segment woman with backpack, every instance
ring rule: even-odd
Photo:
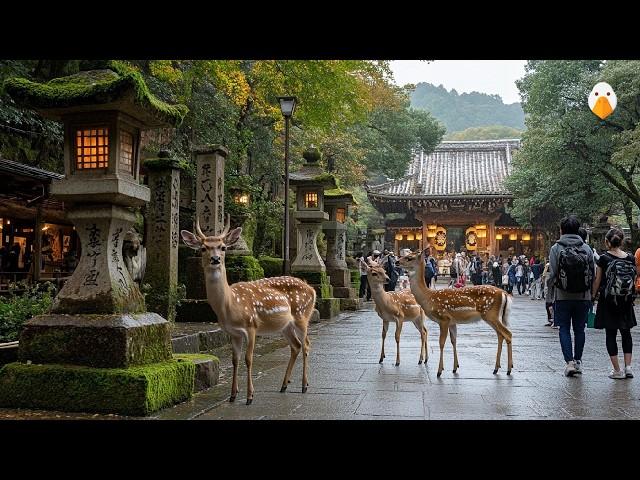
[[[611,228],[605,237],[606,252],[598,259],[595,279],[592,290],[593,299],[599,296],[594,326],[598,329],[606,329],[606,346],[613,368],[608,377],[614,379],[634,378],[631,367],[632,349],[632,340],[630,329],[637,325],[633,307],[634,287],[636,275],[635,260],[633,256],[620,249],[625,235],[619,228]],[[621,333],[625,367],[622,371],[618,359],[617,334],[618,329]]]

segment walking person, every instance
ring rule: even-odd
[[[582,357],[585,341],[585,329],[587,317],[591,304],[591,292],[593,281],[593,253],[590,247],[586,245],[578,234],[580,223],[575,215],[570,215],[562,219],[560,226],[560,238],[551,248],[549,256],[548,285],[555,287],[553,308],[554,312],[554,323],[559,326],[559,337],[565,364],[564,375],[570,377],[576,374],[582,374]],[[572,349],[571,326],[575,337],[574,349]]]
[[[609,230],[605,237],[606,252],[601,255],[597,264],[596,275],[592,290],[592,295],[594,299],[598,297],[597,309],[594,325],[596,329],[605,329],[606,335],[606,346],[612,366],[609,378],[615,379],[634,378],[631,367],[632,349],[632,339],[630,331],[637,323],[633,307],[637,267],[633,256],[620,249],[625,235],[620,229],[614,227]],[[621,333],[625,368],[621,370],[618,359],[617,335],[618,329]]]
[[[387,284],[385,284],[386,291],[392,292],[395,291],[399,275],[396,265],[396,258],[394,252],[390,251],[387,254],[385,259],[383,263],[386,272],[389,279]]]
[[[507,273],[508,279],[508,285],[507,292],[512,295],[514,286],[517,282],[516,269],[517,271],[517,260],[514,258],[511,263],[508,267]]]
[[[365,299],[365,291],[366,293],[366,300],[371,302],[371,291],[370,286],[368,282],[367,275],[367,262],[365,258],[362,253],[358,253],[358,265],[360,273],[360,281],[359,298]],[[368,256],[372,255],[370,251]]]
[[[515,267],[515,279],[517,287],[518,293],[520,295],[522,295],[525,287],[523,278],[524,276],[524,267],[522,259],[518,259],[517,263]]]
[[[531,272],[533,276],[533,281],[531,289],[531,300],[540,300],[542,295],[542,279],[541,281],[542,273],[542,266],[539,259],[536,259],[534,264],[531,267]]]
[[[498,288],[503,288],[502,283],[502,272],[500,267],[499,262],[494,260],[492,264],[492,269],[493,281],[494,285]]]

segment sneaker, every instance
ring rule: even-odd
[[[564,371],[564,375],[568,377],[572,377],[576,373],[575,362],[573,361],[569,361],[566,365]]]
[[[576,360],[575,363],[576,374],[583,374],[582,368],[582,364],[581,360]]]
[[[617,370],[612,369],[608,377],[614,379],[625,379],[626,377],[625,372],[621,370],[615,371]]]
[[[552,328],[556,329],[560,329],[558,328],[560,327],[554,324],[552,324]]]
[[[628,378],[632,378],[634,377],[631,366],[625,366],[624,372],[627,379]]]
[[[549,322],[544,325],[546,326],[553,326],[553,323],[549,321]]]

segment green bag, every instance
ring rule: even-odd
[[[590,328],[595,328],[595,315],[596,317],[594,310],[592,305],[588,313],[587,320],[587,327]]]

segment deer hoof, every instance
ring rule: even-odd
[[[440,377],[442,373],[440,370],[437,374],[437,378],[441,378]]]
[[[496,368],[495,370],[494,368],[493,374],[497,374],[498,370],[498,368]]]
[[[229,402],[234,402],[236,398],[236,395],[232,395],[229,400]]]
[[[250,398],[252,399],[247,399],[246,404],[246,405],[250,405],[252,404],[252,400],[254,399]]]
[[[380,365],[381,364],[383,363],[383,359],[382,357],[379,361]]]
[[[400,364],[401,363],[397,362],[396,361],[395,366],[399,366]]]
[[[303,388],[302,386],[302,393],[306,393],[308,388],[308,386],[304,386]]]
[[[457,371],[457,369],[455,369],[451,372],[455,374]]]
[[[422,360],[419,360],[418,365],[421,365],[423,363]]]
[[[507,375],[510,375],[511,374],[511,370],[510,369],[507,371]]]
[[[281,388],[280,392],[282,393],[286,391],[287,389],[287,385],[283,385]]]

